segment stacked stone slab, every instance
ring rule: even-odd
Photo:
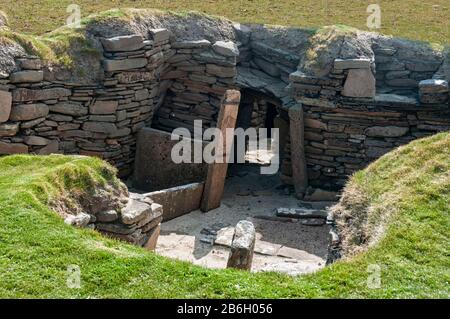
[[[239,53],[237,47],[233,42],[225,41],[219,41],[212,43],[207,40],[197,40],[195,41],[188,41],[172,42],[172,48],[175,53],[168,61],[171,67],[169,71],[164,74],[163,79],[172,81],[163,106],[159,110],[154,121],[154,126],[164,130],[172,130],[178,127],[184,127],[193,131],[194,125],[194,120],[202,120],[203,128],[214,127],[216,123],[221,98],[227,88],[234,87],[236,72],[236,58]]]
[[[65,217],[65,223],[79,227],[84,227],[97,230],[109,237],[115,238],[126,241],[135,245],[142,246],[152,250],[155,248],[160,231],[160,225],[163,218],[163,211],[162,206],[141,195],[132,193],[126,205],[121,208],[98,205],[87,212],[80,213],[76,215],[69,215]]]

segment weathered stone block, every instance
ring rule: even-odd
[[[100,115],[105,114],[113,114],[117,111],[118,105],[118,101],[117,101],[98,100],[91,104],[89,108],[89,112],[92,114],[96,114]]]
[[[327,124],[319,120],[314,119],[310,118],[305,118],[304,121],[305,127],[314,128],[316,129],[327,130]]]
[[[11,111],[10,118],[13,121],[25,121],[47,116],[49,112],[49,107],[45,104],[23,104],[14,106]]]
[[[148,99],[150,96],[148,89],[140,89],[142,90],[137,90],[135,93],[135,101],[142,101]]]
[[[237,46],[234,42],[228,41],[218,41],[214,43],[212,47],[214,51],[215,52],[221,55],[228,57],[235,57],[239,55],[239,51]]]
[[[57,104],[49,105],[49,108],[50,112],[65,114],[73,116],[83,116],[87,114],[88,114],[88,108],[81,104],[82,103],[70,102],[61,102]]]
[[[61,88],[55,88],[39,90],[35,90],[23,88],[18,88],[13,91],[13,101],[18,102],[36,101],[45,100],[50,100],[63,98],[67,97],[71,95],[71,91],[69,89]]]
[[[15,154],[28,153],[28,146],[24,144],[18,143],[9,143],[1,142],[0,140],[0,153],[1,155],[8,154]]]
[[[26,70],[39,70],[42,68],[42,64],[41,60],[37,58],[35,59],[27,59],[23,58],[25,59],[17,59],[17,61],[21,69]]]
[[[169,40],[171,33],[166,29],[160,28],[162,29],[153,29],[149,30],[149,33],[152,37],[154,42],[157,43],[167,41]]]
[[[84,213],[80,213],[76,215],[69,215],[69,216],[65,218],[64,222],[67,224],[82,228],[87,226],[89,224],[91,217],[89,214]]]
[[[10,115],[12,103],[12,94],[9,92],[4,91],[0,91],[0,123],[2,123],[8,121]]]
[[[399,95],[395,94],[377,94],[375,97],[375,101],[380,104],[385,105],[397,104],[402,105],[409,105],[414,106],[418,104],[418,102],[416,99],[406,96]]]
[[[50,143],[51,141],[45,138],[38,136],[26,136],[24,137],[24,141],[27,145],[40,146],[44,146]]]
[[[348,74],[342,93],[343,96],[354,97],[372,98],[375,96],[376,86],[376,81],[374,76],[370,68],[365,69],[351,69]]]
[[[370,59],[362,58],[358,59],[335,59],[334,62],[334,69],[338,70],[349,69],[369,69],[371,64],[371,63]]]
[[[0,124],[0,137],[8,136],[12,136],[16,135],[19,130],[19,123],[2,123],[4,124]]]
[[[103,211],[96,214],[97,221],[100,222],[112,222],[118,219],[119,217],[118,213],[114,210],[110,210],[106,211]]]
[[[129,35],[125,36],[119,36],[107,39],[101,39],[102,45],[106,51],[114,52],[135,51],[140,49],[145,46],[142,36],[138,35]]]
[[[374,126],[366,129],[365,132],[366,135],[372,137],[398,137],[403,136],[409,131],[408,127],[386,126]]]
[[[121,220],[124,224],[131,225],[135,224],[141,220],[145,218],[152,213],[151,205],[134,199],[130,199],[126,207],[122,209],[121,214]]]
[[[141,72],[137,71],[135,72],[122,72],[116,75],[116,77],[119,83],[126,84],[136,83],[138,82],[149,81],[154,80],[155,76],[154,72],[146,71],[148,72]]]
[[[210,46],[211,44],[211,42],[205,39],[201,40],[183,41],[181,41],[172,43],[171,46],[174,49],[185,49],[202,48],[206,48]]]
[[[93,132],[111,134],[115,133],[117,129],[116,125],[112,123],[104,122],[85,122],[83,125],[83,130]]]
[[[230,268],[234,268],[246,270],[251,270],[252,260],[253,262],[254,249],[256,238],[256,233],[254,225],[249,221],[244,220],[239,222],[236,226],[231,246],[231,253],[228,260],[227,267]]]
[[[10,75],[10,79],[11,83],[32,83],[39,82],[43,81],[44,77],[43,71],[28,70],[26,71],[21,71],[13,73]]]
[[[105,71],[110,72],[135,69],[142,68],[146,66],[148,62],[147,59],[143,58],[128,58],[130,59],[118,60],[104,60],[103,63]]]

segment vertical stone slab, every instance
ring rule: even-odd
[[[161,229],[161,224],[159,224],[149,232],[149,236],[146,243],[144,244],[144,248],[148,250],[155,250],[160,233]]]
[[[207,163],[175,163],[171,157],[171,152],[173,148],[180,141],[171,139],[171,133],[161,131],[147,127],[144,127],[138,131],[136,155],[133,178],[133,187],[142,190],[149,191],[153,191],[170,188],[189,183],[198,182],[202,182],[206,179],[207,167]],[[189,140],[193,150],[195,146],[194,140]]]
[[[290,129],[291,151],[291,156],[293,176],[293,181],[297,197],[301,199],[304,195],[308,186],[307,168],[306,161],[304,143],[304,119],[302,106],[297,104],[289,109]]]
[[[256,238],[256,233],[254,225],[250,221],[242,220],[236,225],[234,234],[231,246],[231,253],[228,260],[227,268],[233,268],[245,270],[251,270],[252,263]]]
[[[237,117],[240,100],[240,92],[236,90],[227,90],[222,100],[217,123],[217,127],[221,130],[223,139],[217,143],[223,143],[223,152],[224,158],[223,163],[213,163],[208,166],[207,180],[206,181],[201,206],[202,211],[206,212],[219,207],[223,193],[228,166],[227,160],[230,154],[233,138],[226,138],[226,128],[235,128]]]

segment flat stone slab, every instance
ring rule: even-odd
[[[111,72],[116,71],[126,70],[137,69],[142,68],[146,66],[148,62],[147,59],[143,58],[130,58],[132,59],[116,60],[104,60],[103,64],[105,69],[105,71]]]
[[[34,83],[43,81],[44,77],[43,71],[27,70],[25,71],[21,71],[13,73],[10,76],[10,82],[13,83]]]
[[[9,143],[1,142],[0,140],[0,155],[17,154],[23,154],[28,153],[28,146],[24,144],[20,143]]]
[[[10,119],[14,121],[26,121],[36,119],[42,117],[46,117],[49,112],[49,108],[46,104],[40,103],[35,104],[23,104],[14,106],[11,111]]]
[[[311,218],[326,219],[328,214],[327,211],[323,210],[308,209],[296,208],[277,208],[276,211],[276,215],[280,217],[285,217],[301,219],[307,219]]]
[[[361,58],[359,59],[335,59],[334,64],[334,69],[338,70],[349,69],[369,69],[371,64],[371,63],[370,59],[365,58]]]
[[[218,41],[214,43],[212,47],[214,51],[215,52],[221,55],[228,57],[235,57],[239,55],[239,51],[237,46],[236,43],[229,41]]]
[[[201,48],[205,48],[211,46],[211,42],[205,39],[201,40],[183,41],[176,42],[173,42],[171,45],[172,49],[184,49]]]
[[[84,106],[80,103],[70,102],[60,102],[60,103],[52,105],[49,106],[50,111],[54,113],[58,113],[63,114],[74,116],[83,116],[88,114],[88,108]]]
[[[97,101],[90,106],[89,110],[91,114],[101,115],[110,114],[114,114],[116,111],[118,107],[118,101],[97,100]]]
[[[409,131],[409,127],[386,126],[374,126],[366,129],[365,132],[366,135],[372,137],[399,137],[403,136]]]
[[[395,94],[376,94],[375,99],[375,101],[381,104],[396,104],[407,105],[416,106],[418,105],[418,101],[416,99],[406,96],[399,95]]]
[[[130,225],[134,224],[143,219],[152,213],[151,205],[148,204],[137,200],[132,199],[131,198],[125,208],[121,211],[121,219],[124,224]]]
[[[138,35],[128,35],[126,36],[120,36],[107,39],[102,39],[101,41],[103,46],[106,51],[114,52],[133,51],[139,50],[145,46],[142,36]]]

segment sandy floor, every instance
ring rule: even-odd
[[[206,213],[195,211],[162,224],[162,231],[158,241],[156,252],[162,255],[187,261],[203,266],[213,268],[225,268],[229,253],[229,249],[234,231],[234,226],[241,220],[249,220],[253,222],[257,231],[257,236],[252,271],[278,271],[294,275],[311,272],[324,267],[326,258],[329,226],[325,225],[321,226],[308,226],[302,225],[295,219],[275,217],[275,209],[281,207],[297,208],[303,205],[282,186],[277,176],[259,175],[259,166],[241,165],[231,166],[221,207]]]

